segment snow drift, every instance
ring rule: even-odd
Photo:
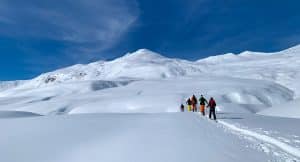
[[[225,112],[233,112],[254,113],[269,106],[292,100],[293,96],[293,92],[277,84],[265,81],[261,81],[226,77],[221,77],[208,76],[200,78],[189,77],[173,79],[144,80],[118,81],[91,81],[73,82],[57,84],[47,86],[33,89],[26,89],[18,88],[0,93],[0,110],[13,110],[26,111],[41,114],[63,114],[111,112],[147,112],[151,113],[156,112],[175,112],[179,110],[179,105],[185,102],[187,98],[194,94],[198,96],[203,93],[206,97],[212,96],[216,98],[218,103],[218,110]]]
[[[300,118],[300,99],[295,99],[297,100],[289,101],[291,102],[281,103],[279,104],[267,109],[260,112],[259,113],[259,114],[272,116],[287,117],[296,118]]]

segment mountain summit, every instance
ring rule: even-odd
[[[43,74],[27,82],[26,85],[37,87],[50,84],[74,81],[93,80],[107,80],[127,78],[136,79],[156,79],[176,77],[182,76],[197,75],[202,72],[201,67],[196,62],[192,62],[185,60],[177,59],[173,59],[165,57],[157,53],[147,49],[141,49],[132,53],[128,53],[121,57],[111,61],[100,61],[84,65],[80,64],[61,69],[51,72]]]
[[[129,59],[146,60],[152,60],[159,59],[163,59],[167,58],[159,54],[148,49],[140,49],[132,53],[128,53],[122,57],[120,58],[125,59]]]

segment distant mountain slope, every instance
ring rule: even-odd
[[[51,72],[45,73],[31,80],[24,82],[8,82],[0,83],[0,91],[16,87],[27,88],[32,88],[66,82],[73,82],[91,80],[101,80],[132,79],[159,79],[189,76],[204,76],[208,75],[227,76],[232,76],[240,78],[267,80],[275,82],[285,86],[294,91],[296,97],[300,97],[300,84],[296,83],[300,80],[300,51],[300,45],[299,45],[292,48],[278,52],[272,53],[266,53],[246,51],[236,55],[231,53],[223,55],[214,56],[196,61],[190,61],[179,59],[165,57],[159,54],[146,49],[141,49],[135,52],[126,54],[124,56],[111,61],[99,61],[84,65],[83,64],[79,64]]]
[[[300,57],[300,45],[293,47],[282,51],[270,53],[256,52],[249,51],[245,51],[239,54],[227,53],[227,54],[212,56],[202,59],[201,59],[197,61],[198,63],[209,64],[227,64],[241,62],[255,61],[264,60],[268,60],[272,61],[274,59],[296,58],[299,59]]]
[[[0,81],[0,91],[2,91],[14,88],[19,86],[27,82],[27,81],[18,80],[16,81]]]
[[[300,79],[300,45],[299,45],[292,48],[282,51],[274,53],[265,53],[251,52],[247,51],[237,55],[229,54],[211,57],[196,61],[201,65],[205,65],[208,72],[215,75],[232,76],[241,78],[256,79],[273,81],[289,88],[295,92],[295,97],[300,97],[300,84],[298,83]]]
[[[49,84],[74,81],[93,80],[106,80],[127,78],[142,79],[158,79],[176,77],[201,74],[201,66],[189,61],[178,59],[174,59],[168,58],[146,49],[142,49],[133,53],[129,53],[119,58],[112,61],[100,61],[92,63],[85,65],[80,64],[69,67],[40,75],[27,83],[26,86],[32,87],[36,87]]]

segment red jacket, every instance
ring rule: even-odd
[[[213,108],[217,107],[216,106],[216,103],[214,99],[210,99],[209,104],[208,102],[208,107]]]

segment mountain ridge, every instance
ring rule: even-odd
[[[177,77],[197,75],[202,75],[208,73],[218,73],[215,66],[219,67],[224,66],[238,65],[244,61],[244,65],[239,66],[234,70],[249,66],[256,66],[260,67],[263,66],[267,67],[273,65],[278,65],[278,61],[283,62],[287,62],[300,60],[298,53],[300,53],[300,45],[298,45],[281,51],[272,53],[267,53],[246,51],[239,54],[228,53],[223,55],[212,56],[195,61],[191,61],[175,58],[169,58],[148,49],[140,49],[134,52],[128,53],[120,57],[110,61],[105,61],[101,60],[87,64],[78,64],[42,74],[30,80],[24,81],[20,81],[0,82],[0,91],[20,86],[25,87],[37,87],[45,85],[50,85],[56,83],[60,83],[73,81],[96,80],[112,80],[124,78],[141,79],[161,79],[173,77]],[[282,68],[288,67],[291,65],[280,64]],[[259,76],[253,76],[249,79],[260,79]],[[253,64],[256,62],[263,62],[265,65]],[[278,71],[276,73],[277,76]]]

